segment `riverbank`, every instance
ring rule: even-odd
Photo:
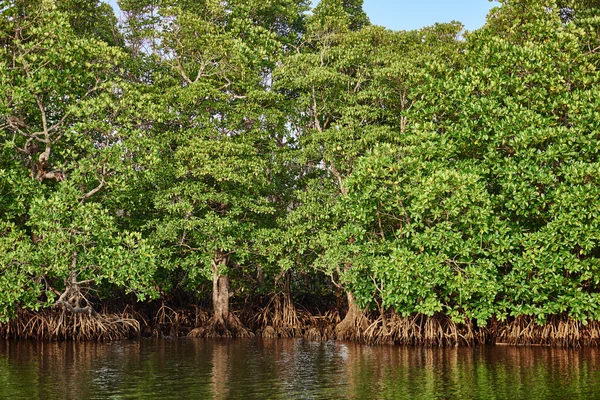
[[[246,337],[281,338],[303,338],[314,341],[343,340],[372,345],[455,346],[469,346],[479,344],[490,344],[528,346],[537,345],[571,347],[600,345],[600,323],[593,321],[586,324],[563,317],[552,316],[541,326],[534,319],[524,316],[504,321],[493,320],[485,326],[477,326],[475,322],[456,323],[449,317],[439,314],[433,316],[417,315],[403,318],[394,313],[382,315],[363,314],[350,329],[339,329],[347,310],[332,309],[322,313],[318,311],[295,307],[279,298],[273,298],[264,308],[248,307],[232,312],[231,317],[237,322],[222,327],[216,326],[209,309],[197,306],[177,307],[164,303],[136,307],[129,305],[117,312],[104,306],[98,313],[69,313],[62,310],[52,309],[35,312],[27,310],[19,310],[16,317],[0,326],[0,336],[6,339],[25,339],[59,341],[110,341],[136,337]]]

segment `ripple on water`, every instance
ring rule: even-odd
[[[175,340],[141,340],[110,343],[43,343],[19,341],[0,342],[0,398],[15,399],[259,399],[442,399],[454,398],[537,399],[591,399],[600,397],[600,349],[577,349],[490,347],[431,349],[388,346],[371,347],[339,342],[320,343],[297,339],[257,339],[244,340],[179,339]]]

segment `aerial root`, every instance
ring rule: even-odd
[[[253,337],[254,333],[243,325],[238,317],[234,313],[230,313],[226,318],[220,318],[216,316],[211,317],[206,323],[199,327],[193,329],[188,333],[187,337],[218,338],[231,338],[233,337],[238,338]]]
[[[84,313],[70,313],[64,310],[52,310],[40,312],[35,312],[21,310],[15,318],[0,327],[0,333],[6,338],[14,338],[48,340],[74,340],[78,341],[97,340],[117,340],[137,336],[140,332],[140,322],[136,319],[129,316],[126,312],[119,314],[97,314],[91,315]]]
[[[261,328],[261,336],[266,337],[281,337],[288,338],[302,336],[303,324],[289,294],[284,292],[273,295],[267,304],[257,315],[252,322]]]
[[[573,320],[565,316],[552,316],[542,325],[538,324],[533,316],[520,316],[515,319],[501,324],[497,334],[496,343],[515,345],[547,345],[569,347],[596,345],[600,344],[600,322],[596,321],[588,322],[586,326],[582,322]]]

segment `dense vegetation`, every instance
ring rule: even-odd
[[[190,335],[307,335],[402,343],[449,343],[494,340],[572,344],[600,341],[600,5],[593,1],[505,0],[490,12],[485,27],[466,33],[460,23],[439,24],[416,31],[393,31],[371,25],[360,0],[322,0],[310,13],[308,0],[120,0],[121,23],[108,5],[94,0],[2,0],[0,4],[0,316],[6,335],[45,337],[114,337],[141,329],[139,324],[194,325]]]

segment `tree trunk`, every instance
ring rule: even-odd
[[[362,335],[367,327],[367,320],[362,310],[357,305],[351,292],[347,292],[348,312],[342,321],[336,326],[335,330],[337,339],[344,340],[355,340],[361,338]]]
[[[223,274],[223,269],[229,264],[229,255],[217,251],[212,263],[213,281],[213,290],[212,294],[213,310],[213,315],[209,321],[203,326],[194,329],[187,335],[194,337],[247,337],[252,335],[252,332],[245,328],[235,314],[229,313],[229,277]]]
[[[212,295],[213,305],[213,314],[217,321],[224,324],[229,318],[229,277],[221,274],[222,267],[226,265],[227,261],[226,257],[215,258],[212,265],[213,273],[213,291]]]

